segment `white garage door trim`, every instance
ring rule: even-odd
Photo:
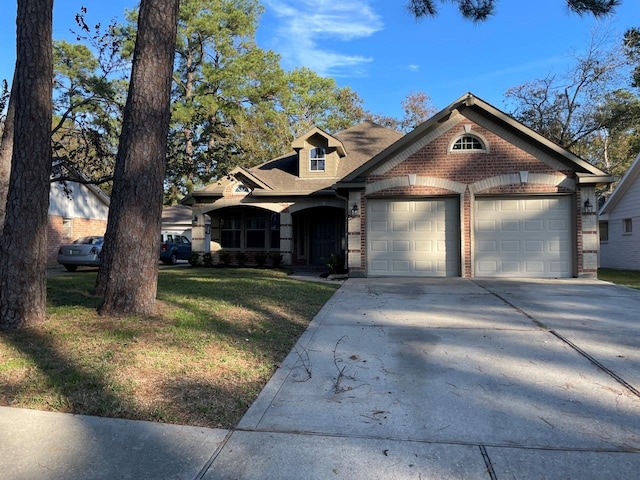
[[[573,265],[571,196],[511,196],[509,197],[480,197],[475,199],[474,237],[474,276],[479,277],[567,278],[573,276]]]
[[[457,196],[425,199],[368,199],[367,204],[367,276],[460,276],[460,255],[459,202]]]

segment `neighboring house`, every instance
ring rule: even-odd
[[[209,248],[204,239],[204,214],[211,216],[211,237],[230,253],[244,252],[249,258],[259,252],[280,252],[286,265],[325,265],[331,254],[344,255],[350,276],[572,277],[597,275],[598,244],[595,187],[614,180],[604,172],[548,140],[470,93],[459,99],[405,136],[367,121],[333,136],[317,128],[292,141],[293,152],[251,169],[237,168],[228,176],[192,194],[182,202],[193,206],[193,250],[205,252]]]
[[[186,236],[191,240],[192,214],[191,208],[185,205],[175,205],[173,206],[164,206],[162,212],[162,231],[167,231],[178,232]]]
[[[48,263],[55,263],[58,249],[61,244],[70,242],[81,237],[95,235],[105,235],[110,199],[101,189],[94,185],[85,185],[76,182],[68,181],[66,185],[58,182],[51,183],[48,216],[47,259]]]
[[[600,231],[600,266],[606,268],[633,270],[640,270],[640,242],[639,238],[640,232],[640,153],[634,161],[613,192],[601,208],[599,225]]]

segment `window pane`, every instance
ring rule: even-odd
[[[317,148],[312,148],[309,153],[310,157],[310,171],[325,171],[325,158],[326,154],[324,148],[319,147]]]
[[[239,215],[230,215],[221,217],[221,244],[222,248],[241,248],[241,219]]]
[[[604,242],[608,241],[608,222],[606,221],[600,221],[599,224],[600,238],[600,242]]]
[[[221,248],[240,248],[240,230],[235,231],[231,231],[223,230],[221,233]]]
[[[260,215],[258,216],[250,216],[245,218],[246,236],[245,248],[259,248],[261,249],[265,247],[266,229],[266,215]]]
[[[482,142],[477,138],[473,136],[469,135],[465,135],[456,140],[452,147],[452,150],[484,150],[485,148]]]

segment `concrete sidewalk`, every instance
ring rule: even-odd
[[[326,304],[233,432],[187,427],[0,408],[0,477],[10,479],[327,479],[455,479],[636,479],[640,466],[640,292],[590,280],[493,281],[460,279],[349,279]]]

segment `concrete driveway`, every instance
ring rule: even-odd
[[[328,479],[407,479],[411,478],[564,479],[637,478],[640,464],[640,292],[591,280],[540,280],[396,279],[349,279],[321,311],[306,333],[203,473],[204,479]]]

